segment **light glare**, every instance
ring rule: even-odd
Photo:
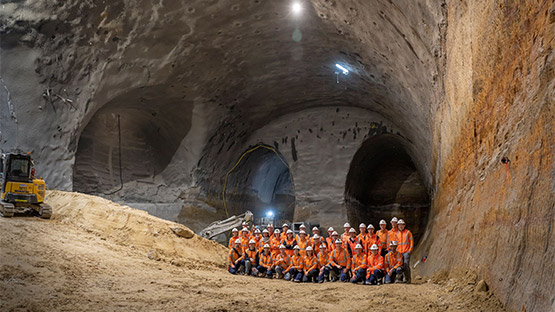
[[[344,67],[338,64],[334,65],[339,69],[341,70],[344,75],[348,75],[349,71]]]
[[[300,3],[298,2],[294,2],[292,5],[292,11],[294,14],[298,14],[302,11],[302,7]]]

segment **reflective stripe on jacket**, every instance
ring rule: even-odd
[[[304,257],[303,263],[304,273],[306,274],[310,271],[318,268],[318,261],[317,257],[313,254],[310,258],[308,255]]]
[[[290,259],[290,264],[286,271],[287,273],[291,268],[295,269],[299,271],[302,271],[304,266],[303,263],[303,258],[299,253],[298,257],[297,255],[293,255]]]
[[[391,251],[386,254],[385,259],[385,266],[386,272],[390,272],[393,269],[395,269],[403,266],[403,261],[402,254],[396,251],[395,254]]]
[[[290,265],[290,258],[288,254],[282,255],[280,252],[274,259],[274,265],[282,267],[283,269],[287,269]]]
[[[404,228],[403,232],[397,231],[397,237],[398,245],[397,250],[399,253],[412,252],[413,250],[413,246],[414,242],[412,234],[409,230],[405,229]]]
[[[329,263],[329,255],[327,251],[321,250],[318,254],[318,264],[319,268],[321,268],[325,266]]]
[[[367,265],[366,255],[364,253],[360,253],[360,255],[353,255],[352,260],[352,271],[354,275],[355,275],[358,270],[361,269],[366,269]]]
[[[271,269],[273,267],[274,259],[271,253],[268,254],[270,255],[266,255],[264,252],[260,257],[260,265],[261,265],[267,269]]]
[[[337,265],[348,268],[349,270],[351,263],[351,259],[349,253],[343,248],[340,250],[337,249],[333,251],[331,256],[330,263],[333,265]]]

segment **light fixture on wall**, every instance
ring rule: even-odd
[[[291,6],[291,10],[294,15],[299,15],[302,11],[302,6],[300,2],[296,1],[294,2],[293,2]]]
[[[336,77],[336,82],[339,83],[339,74],[341,73],[346,76],[349,74],[349,70],[346,67],[339,64],[335,64],[335,67],[340,70],[338,72],[337,70],[335,71]]]

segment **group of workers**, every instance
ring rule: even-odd
[[[244,274],[259,277],[275,278],[289,280],[296,282],[312,282],[339,281],[374,285],[403,282],[410,283],[410,256],[414,246],[413,235],[406,227],[404,220],[394,217],[391,221],[391,230],[386,229],[387,224],[384,219],[379,222],[380,229],[376,232],[372,225],[359,224],[359,233],[347,223],[344,224],[344,233],[340,235],[331,226],[328,230],[328,237],[324,238],[317,227],[312,228],[312,236],[307,234],[306,227],[302,224],[296,237],[287,224],[283,224],[281,232],[270,224],[262,231],[256,227],[249,229],[247,223],[243,223],[241,230],[233,229],[229,244],[228,271],[233,274]]]

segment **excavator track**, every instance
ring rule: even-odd
[[[3,217],[13,217],[15,211],[15,207],[13,204],[1,201],[0,202],[0,213],[2,216]]]
[[[38,212],[41,218],[46,219],[50,219],[52,214],[52,210],[51,206],[47,205],[48,204],[41,203],[39,206]]]

